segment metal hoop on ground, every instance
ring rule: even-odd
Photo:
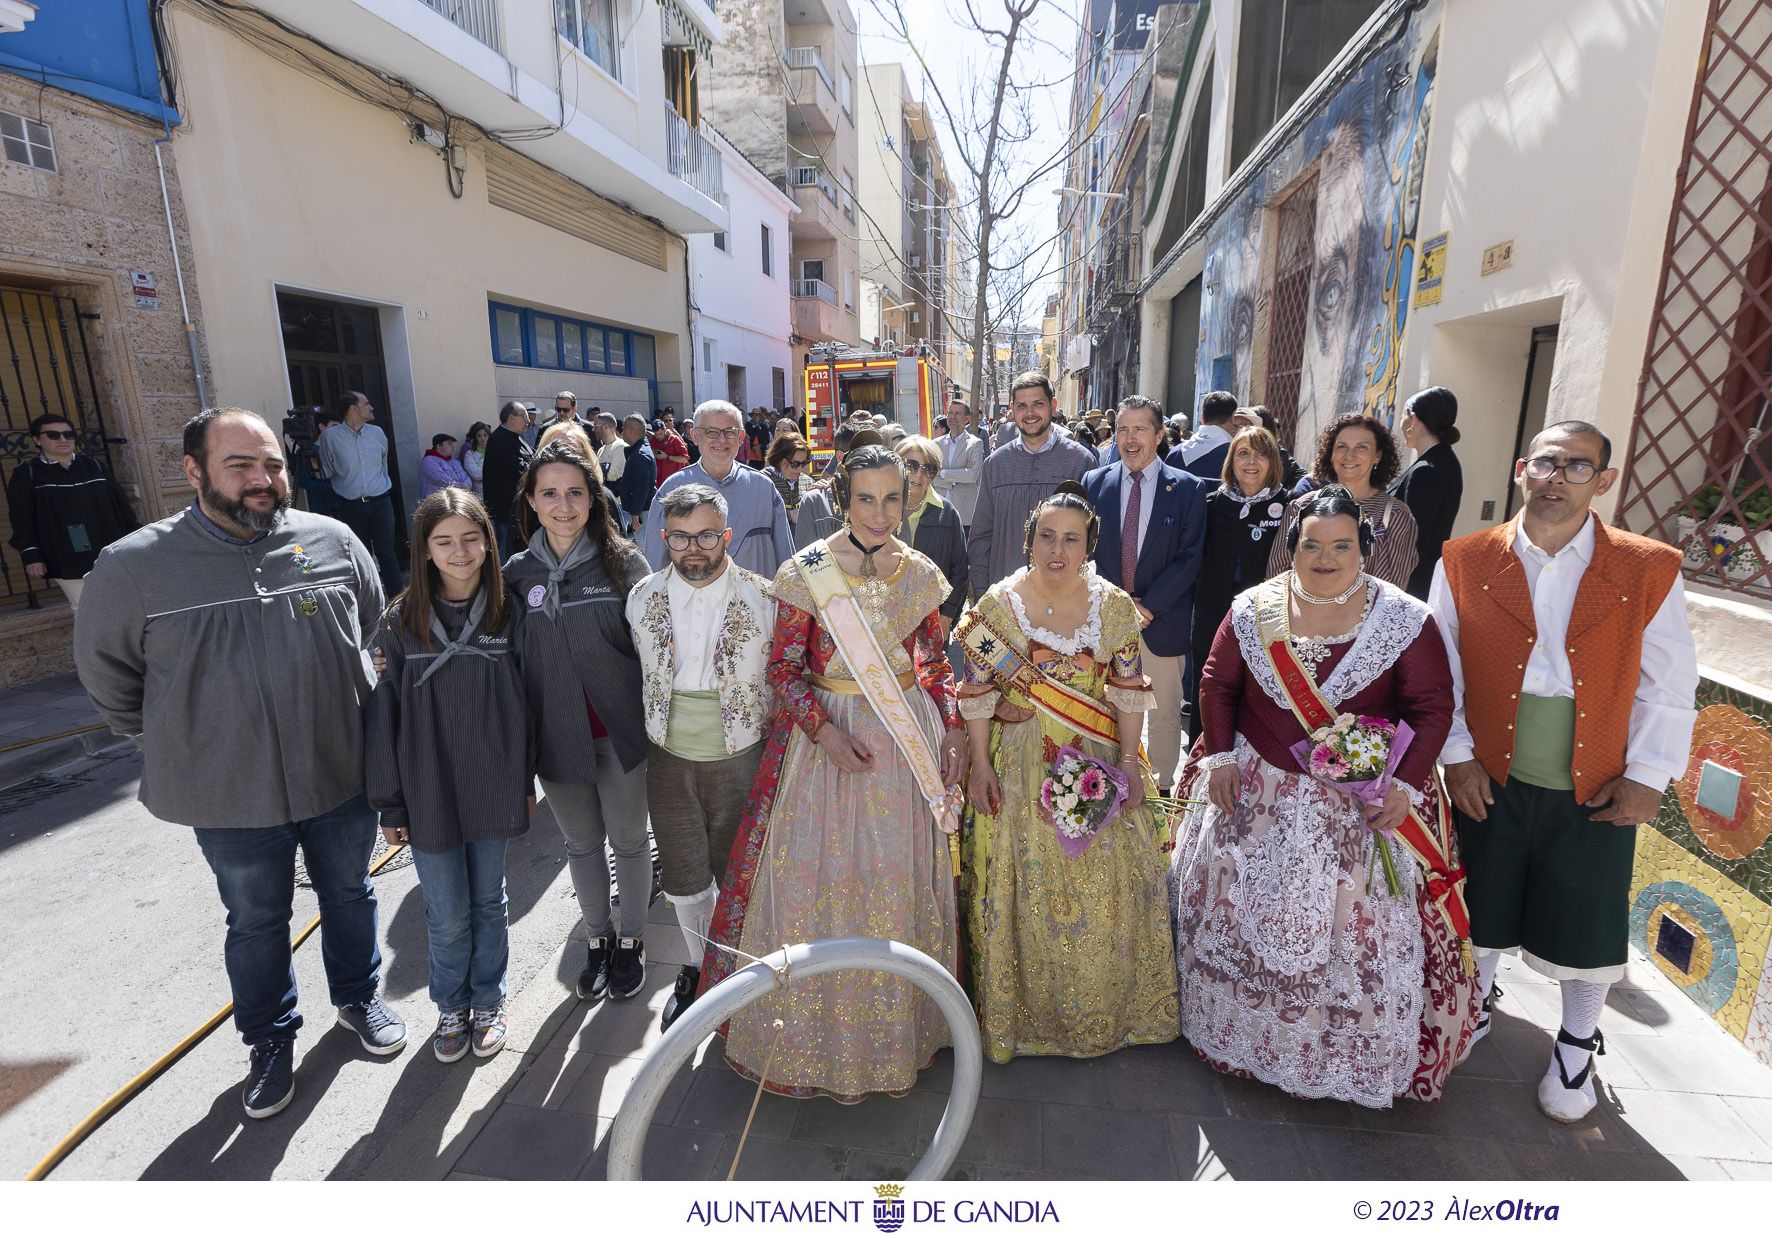
[[[798,978],[852,968],[882,972],[907,979],[934,1000],[946,1019],[953,1039],[954,1073],[948,1103],[929,1149],[906,1177],[911,1180],[940,1180],[955,1161],[969,1131],[982,1081],[982,1049],[972,1005],[953,975],[927,954],[899,942],[852,936],[789,946],[743,968],[696,1000],[654,1047],[639,1069],[620,1107],[610,1133],[607,1179],[614,1181],[639,1180],[645,1136],[664,1091],[679,1068],[723,1022],[777,988],[777,973],[785,969]]]

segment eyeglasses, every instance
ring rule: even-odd
[[[797,468],[804,468],[809,464],[810,460],[807,456],[800,458],[790,458],[785,461],[788,465]]]
[[[51,440],[65,440],[72,441],[77,439],[77,433],[72,430],[61,430],[45,429],[40,431],[39,436]]]
[[[556,405],[554,409],[557,414],[570,414],[573,410],[572,405]]]
[[[682,532],[668,532],[665,536],[666,545],[671,549],[680,552],[688,549],[692,541],[696,547],[704,550],[712,550],[721,543],[725,533],[721,530],[704,530],[693,535]]]
[[[906,459],[902,463],[908,475],[926,474],[932,480],[939,475],[941,469],[939,464],[914,461]]]
[[[714,440],[730,441],[737,440],[743,437],[744,433],[742,429],[722,429],[702,427],[698,427],[698,431],[703,438]]]
[[[1553,457],[1537,456],[1526,461],[1525,474],[1534,480],[1548,480],[1561,472],[1568,483],[1578,485],[1590,482],[1600,469],[1594,464],[1585,460],[1572,460],[1559,464]]]

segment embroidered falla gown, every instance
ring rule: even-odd
[[[1110,767],[1119,766],[1119,747],[1088,737],[1036,710],[1029,721],[994,724],[990,749],[1003,800],[996,816],[983,814],[974,802],[964,829],[963,885],[967,911],[969,976],[987,1057],[998,1063],[1030,1053],[1092,1057],[1132,1044],[1167,1042],[1178,1037],[1176,970],[1170,934],[1163,843],[1149,806],[1122,812],[1077,856],[1068,855],[1040,805],[1041,785],[1063,746],[1073,744]],[[1089,617],[1071,636],[1062,636],[1034,624],[1013,588],[1026,568],[988,590],[973,616],[1052,679],[1103,704],[1140,716],[1152,706],[1152,692],[1142,672],[1137,614],[1130,597],[1089,570]],[[1031,704],[1013,685],[1004,692],[990,674],[968,658],[961,705],[967,716],[990,716],[1000,696],[1020,708]],[[1145,793],[1154,795],[1155,785],[1145,771]]]
[[[854,674],[818,617],[797,557],[782,564],[772,589],[778,606],[769,676],[779,706],[729,862],[710,937],[758,958],[790,944],[854,935],[902,941],[956,971],[957,951],[954,878],[947,834],[940,832],[909,765],[864,696],[854,692]],[[951,1036],[939,1008],[906,980],[877,972],[847,971],[792,980],[785,991],[770,994],[730,1020],[725,1056],[733,1069],[754,1080],[767,1069],[766,1088],[794,1097],[826,1096],[851,1103],[871,1092],[904,1093]],[[846,579],[892,669],[899,673],[910,708],[931,747],[961,724],[937,611],[950,588],[933,561],[907,547],[891,578]],[[829,719],[873,754],[867,769],[842,772],[811,737]],[[703,991],[746,963],[712,947],[704,964]]]
[[[1359,803],[1301,771],[1290,747],[1306,738],[1261,643],[1250,592],[1238,596],[1217,634],[1199,687],[1204,730],[1178,794],[1205,800],[1209,784],[1202,756],[1233,751],[1239,778],[1237,807],[1228,814],[1208,804],[1190,808],[1174,853],[1171,880],[1183,1034],[1202,1056],[1222,1070],[1247,1074],[1303,1098],[1332,1098],[1385,1109],[1399,1096],[1435,1100],[1476,1019],[1476,985],[1461,969],[1458,943],[1428,898],[1419,867],[1398,842],[1391,844],[1403,894],[1392,896]],[[1342,712],[1408,722],[1415,735],[1395,774],[1418,807],[1438,809],[1434,762],[1451,725],[1451,681],[1442,640],[1425,606],[1387,583],[1370,582],[1364,616],[1353,632],[1334,639],[1291,638],[1290,645],[1329,706]]]

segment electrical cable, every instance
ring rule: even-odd
[[[232,1015],[234,1004],[230,1001],[214,1013],[201,1025],[100,1104],[53,1147],[24,1177],[25,1182],[43,1181],[63,1161],[105,1123],[206,1038]],[[321,919],[317,913],[292,940],[291,952],[298,950],[320,925]],[[377,874],[408,847],[403,844],[391,847],[367,872],[371,876]]]

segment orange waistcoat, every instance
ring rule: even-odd
[[[1583,800],[1625,771],[1631,711],[1640,676],[1642,635],[1680,574],[1680,553],[1669,545],[1607,526],[1595,517],[1594,553],[1578,587],[1566,634],[1566,650],[1574,678],[1576,714],[1572,771],[1577,799]],[[1442,560],[1458,616],[1458,649],[1464,676],[1464,711],[1477,759],[1496,782],[1506,784],[1513,755],[1513,730],[1527,661],[1538,634],[1525,570],[1513,549],[1517,519],[1446,543]]]

